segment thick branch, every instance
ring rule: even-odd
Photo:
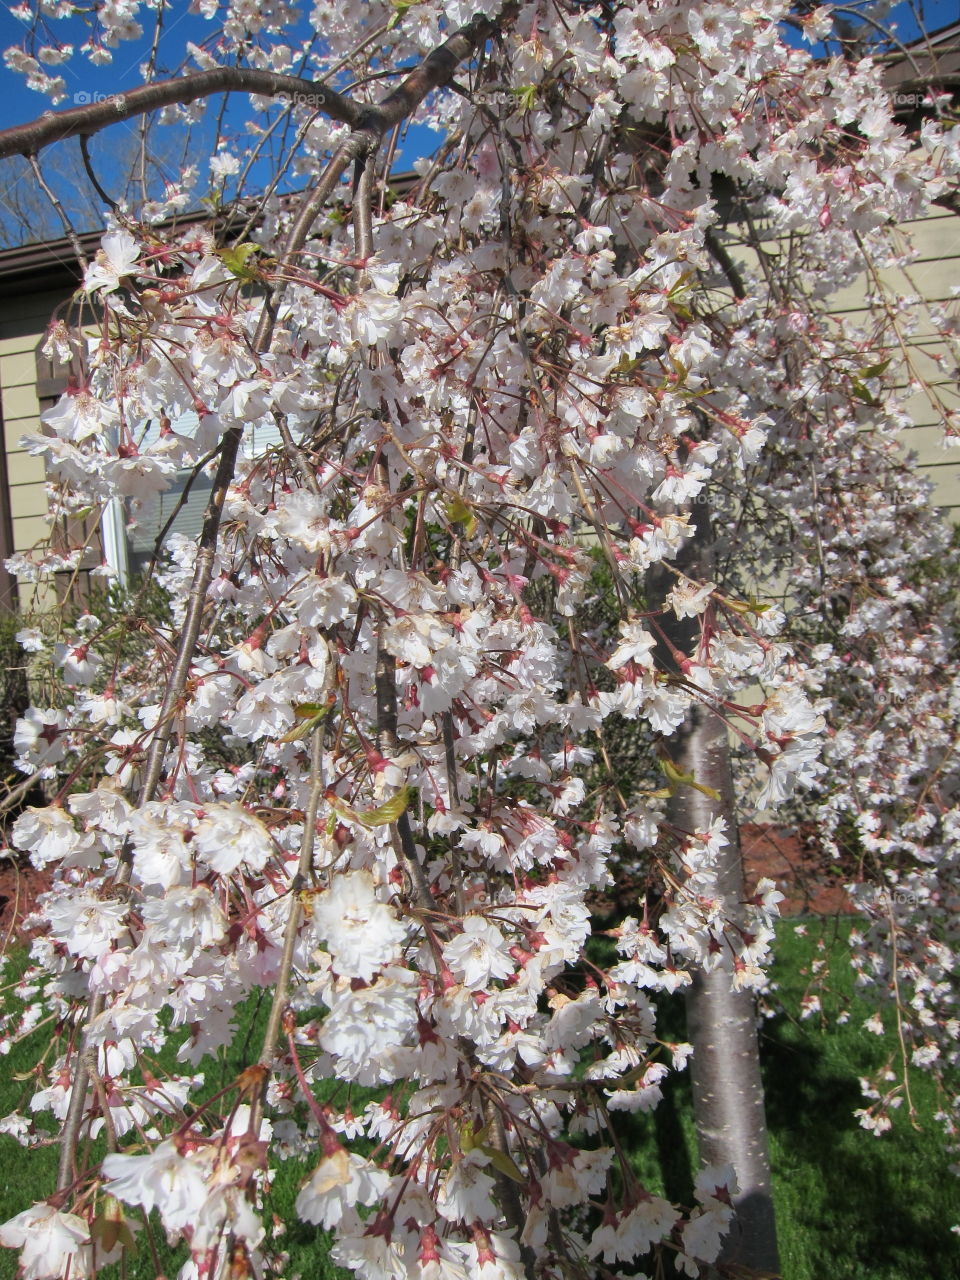
[[[335,119],[357,128],[363,123],[367,109],[330,89],[302,78],[263,70],[225,66],[149,84],[110,96],[100,101],[58,112],[46,112],[35,121],[0,132],[0,159],[18,154],[30,155],[53,143],[78,136],[89,136],[110,125],[175,104],[184,104],[222,92],[245,92],[275,97],[285,97],[309,105]]]
[[[454,73],[461,62],[470,56],[495,31],[500,30],[517,15],[521,4],[509,0],[494,19],[479,15],[459,29],[445,42],[429,54],[417,68],[407,75],[400,85],[383,99],[377,109],[378,123],[381,135],[408,116],[430,92],[446,83]]]
[[[760,1073],[755,1000],[751,991],[734,987],[731,968],[720,964],[709,972],[698,970],[686,995],[688,1038],[694,1048],[691,1075],[699,1152],[702,1165],[731,1163],[740,1189],[732,1201],[736,1216],[723,1250],[724,1261],[752,1275],[780,1275],[762,1082]],[[692,777],[704,787],[678,786],[668,803],[667,818],[681,832],[707,832],[718,817],[725,819],[728,841],[717,858],[717,887],[725,918],[739,927],[746,898],[727,727],[722,718],[706,706],[694,704],[676,735],[669,740],[672,759],[682,774]],[[699,505],[693,520],[695,532],[672,564],[699,582],[715,576],[715,546],[709,506]],[[663,640],[658,648],[658,664],[667,672],[677,671],[676,653],[695,654],[700,641],[701,619],[669,616],[662,619]],[[662,606],[670,576],[662,564],[648,573],[647,587],[650,603]],[[728,1273],[723,1264],[704,1273],[714,1280]]]
[[[445,83],[464,59],[470,56],[491,33],[518,12],[518,3],[507,3],[496,19],[478,15],[430,54],[376,108],[357,103],[322,85],[302,78],[263,70],[225,66],[153,83],[112,95],[100,101],[59,112],[48,112],[32,122],[0,132],[0,158],[34,154],[52,143],[78,136],[89,136],[108,126],[173,104],[184,104],[222,92],[243,92],[294,99],[356,129],[370,128],[378,138],[409,115],[430,92]]]
[[[705,234],[705,243],[709,251],[724,273],[733,290],[735,299],[740,301],[746,298],[746,291],[743,279],[736,265],[724,246],[717,237],[712,229],[708,228]]]

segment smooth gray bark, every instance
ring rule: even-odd
[[[703,1165],[732,1164],[740,1190],[734,1201],[736,1217],[721,1258],[761,1274],[780,1274],[762,1082],[760,1073],[755,1000],[751,992],[734,990],[730,969],[723,967],[696,975],[686,998],[688,1038],[694,1049],[690,1068],[700,1160]],[[681,787],[669,803],[668,818],[685,831],[704,831],[718,815],[726,819],[730,842],[722,852],[719,881],[728,917],[735,919],[746,892],[737,830],[728,739],[724,721],[700,706],[690,713],[675,759],[682,769],[721,795],[719,803],[691,787]]]
[[[720,1261],[763,1276],[780,1276],[763,1091],[759,1062],[755,1000],[751,992],[734,990],[730,968],[721,966],[709,973],[698,972],[686,996],[688,1039],[692,1045],[691,1078],[701,1166],[732,1164],[740,1190],[733,1201],[736,1215]],[[729,842],[720,855],[719,884],[727,918],[739,922],[746,894],[735,802],[729,740],[724,720],[699,703],[692,708],[683,727],[666,744],[679,770],[719,794],[719,801],[690,786],[680,785],[668,802],[667,817],[671,824],[686,833],[705,832],[717,817],[724,817]],[[695,581],[714,578],[714,540],[709,508],[703,503],[695,509],[695,532],[673,564]],[[691,656],[700,632],[699,619],[679,620],[669,613],[660,620],[666,643],[658,645],[661,669],[677,671],[671,648]],[[648,576],[649,605],[661,604],[674,579],[658,568]]]

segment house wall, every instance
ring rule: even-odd
[[[940,407],[960,412],[960,371],[921,307],[916,330],[903,340],[913,379],[919,389],[905,398],[905,406],[914,423],[903,435],[904,449],[916,452],[921,469],[933,486],[932,501],[953,522],[960,522],[960,445],[946,447]],[[917,255],[907,268],[868,271],[849,286],[829,296],[829,311],[837,317],[866,323],[869,319],[868,303],[884,299],[891,308],[902,298],[918,296],[928,303],[945,303],[960,319],[960,217],[946,210],[937,210],[928,217],[905,223],[897,230],[904,252],[911,243]],[[723,236],[728,253],[742,268],[759,269],[758,251],[740,243],[736,226],[732,222]],[[788,247],[773,237],[761,247],[773,257]],[[896,389],[908,390],[906,374]]]
[[[64,299],[61,293],[32,293],[26,287],[20,296],[3,299],[0,303],[0,408],[12,530],[12,551],[24,552],[50,535],[50,525],[46,518],[47,500],[43,459],[29,455],[20,445],[21,436],[39,430],[39,408],[36,353],[54,309]]]
[[[955,521],[960,521],[960,446],[944,447],[937,401],[950,410],[960,411],[960,372],[926,319],[906,341],[913,377],[930,386],[909,396],[905,404],[915,425],[905,435],[905,445],[916,452],[922,469],[934,484],[933,501]],[[949,304],[960,317],[960,217],[946,210],[936,210],[930,217],[903,224],[904,244],[909,237],[918,256],[907,268],[878,271],[876,279],[866,278],[839,292],[831,301],[834,313],[856,320],[866,318],[866,298],[884,296],[889,300],[918,295],[927,302]]]

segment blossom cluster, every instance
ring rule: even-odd
[[[870,372],[849,367],[851,343],[822,333],[825,298],[886,244],[890,222],[918,216],[960,168],[960,149],[943,129],[917,150],[882,108],[875,66],[816,60],[780,40],[778,0],[733,4],[319,3],[306,56],[318,77],[350,67],[406,66],[481,13],[500,22],[499,35],[415,111],[448,139],[402,192],[339,185],[295,256],[285,254],[298,204],[269,193],[243,246],[224,247],[210,223],[149,232],[119,209],[81,285],[98,318],[94,338],[54,325],[48,347],[83,371],[29,441],[67,505],[121,503],[134,524],[179,474],[214,472],[215,538],[169,537],[156,570],[171,613],[130,629],[89,611],[53,641],[39,630],[23,636],[59,693],[21,718],[15,739],[21,771],[44,780],[52,801],[20,812],[10,838],[54,879],[38,910],[28,989],[61,1027],[31,1109],[63,1124],[67,1175],[58,1200],[33,1206],[0,1228],[31,1278],[93,1275],[152,1213],[191,1253],[181,1278],[283,1274],[282,1250],[261,1208],[279,1159],[310,1161],[296,1213],[334,1234],[333,1259],[370,1280],[610,1275],[660,1249],[690,1276],[718,1255],[738,1191],[729,1170],[705,1169],[690,1207],[675,1206],[641,1185],[615,1138],[616,1112],[648,1112],[690,1049],[658,1036],[655,998],[715,969],[743,990],[761,986],[780,894],[765,880],[738,900],[717,872],[731,829],[720,802],[706,830],[685,829],[670,818],[673,794],[710,785],[678,768],[671,751],[695,710],[722,718],[741,747],[753,802],[778,808],[797,788],[825,785],[821,750],[834,690],[817,681],[804,634],[784,617],[811,585],[804,569],[788,601],[750,493],[788,510],[796,472],[768,466],[815,438],[822,457],[854,456],[867,413],[888,448]],[[737,188],[768,239],[787,238],[803,290],[746,288],[719,241],[723,184]],[[294,64],[288,7],[231,0],[221,48],[277,70]],[[244,1003],[262,993],[270,1028],[238,1077],[210,1100],[211,1060],[239,1042]],[[658,753],[661,768],[624,779],[605,744],[624,721]],[[288,162],[310,175],[348,129],[305,119]],[[96,5],[105,48],[137,33],[133,2]],[[627,867],[642,890],[597,940],[599,908]],[[3,1124],[28,1146],[43,1137],[36,1120],[15,1114]],[[688,552],[715,538],[711,573],[694,572]],[[162,1050],[175,1050],[179,1071],[155,1075]],[[587,620],[598,593],[615,620]],[[276,445],[236,450],[266,428]],[[241,169],[219,156],[218,182]]]

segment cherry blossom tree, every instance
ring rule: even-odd
[[[134,523],[179,472],[213,476],[200,539],[168,537],[151,572],[169,597],[170,618],[151,621],[139,602],[23,633],[45,693],[17,725],[24,785],[43,780],[51,803],[18,812],[11,842],[53,872],[21,990],[32,1004],[7,1037],[53,1027],[32,1115],[51,1113],[61,1130],[59,1188],[0,1228],[30,1278],[89,1276],[162,1228],[190,1247],[182,1278],[284,1274],[283,1237],[262,1209],[280,1161],[308,1161],[297,1216],[334,1233],[333,1259],[367,1278],[621,1277],[652,1266],[694,1276],[717,1258],[775,1272],[775,1236],[751,1212],[766,1176],[756,1081],[744,1140],[758,1160],[701,1169],[692,1205],[674,1205],[640,1184],[618,1135],[618,1113],[649,1112],[691,1049],[657,1035],[656,993],[703,988],[753,1036],[751,993],[763,985],[779,895],[768,880],[743,891],[734,857],[731,741],[743,803],[777,809],[806,787],[832,834],[852,823],[872,860],[858,893],[872,922],[860,956],[865,978],[892,992],[905,1063],[946,1064],[957,1040],[946,981],[956,824],[956,711],[940,708],[949,610],[913,560],[942,550],[915,473],[896,453],[911,310],[883,297],[860,328],[828,318],[830,291],[905,254],[895,226],[955,192],[960,148],[936,101],[918,139],[896,125],[872,60],[812,55],[831,29],[825,10],[803,18],[807,49],[783,42],[783,3],[582,3],[572,0],[314,4],[307,21],[287,5],[201,3],[212,38],[187,44],[180,73],[164,79],[152,54],[143,85],[0,134],[0,156],[41,157],[46,146],[155,114],[158,129],[219,112],[208,177],[218,218],[173,217],[205,196],[195,171],[143,207],[112,200],[102,246],[47,341],[77,377],[29,446],[46,459],[61,512],[122,503]],[[65,92],[56,64],[144,38],[139,4],[40,5],[15,64],[55,101]],[[267,1011],[240,1073],[211,1094],[211,1061],[229,1046],[243,1054],[239,1011],[260,995]],[[400,130],[427,124],[439,140],[402,188],[389,175]],[[597,935],[598,903],[629,879],[634,901]],[[3,1123],[27,1148],[45,1139],[38,1120],[16,1113]],[[861,734],[877,689],[890,695],[873,744]],[[624,725],[651,768],[622,768]],[[13,565],[25,577],[52,566],[38,551]],[[165,6],[143,7],[160,44]],[[906,494],[915,543],[897,521]],[[889,895],[907,885],[914,913]]]

